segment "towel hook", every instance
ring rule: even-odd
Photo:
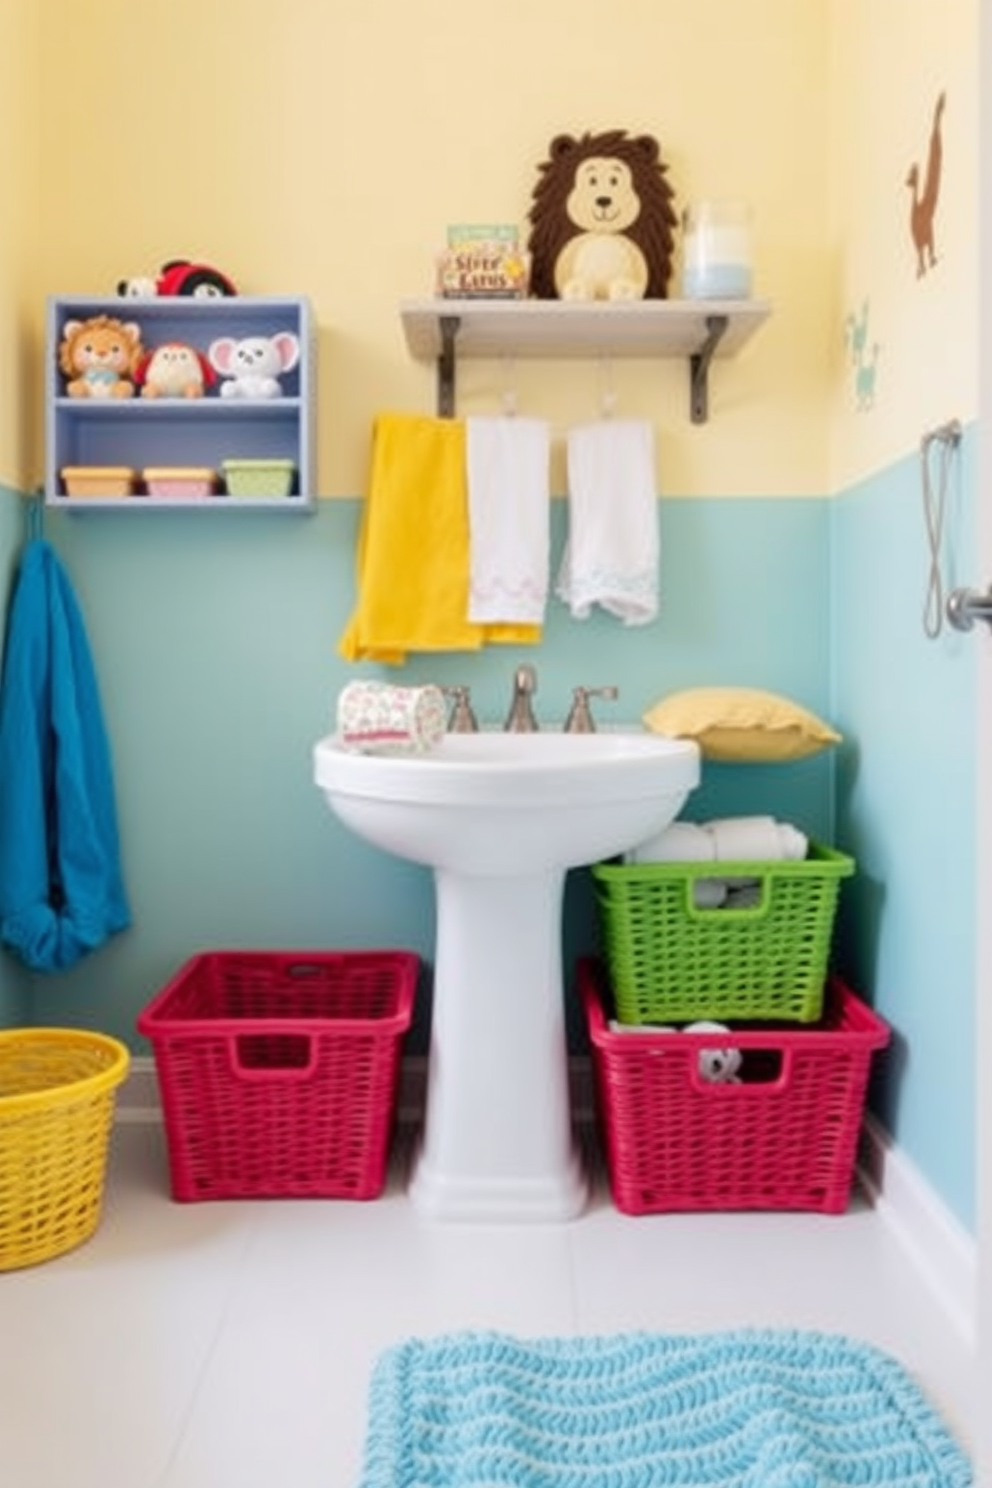
[[[608,355],[601,355],[598,361],[598,365],[600,377],[600,413],[602,418],[608,418],[612,416],[616,408],[617,398],[613,380],[613,358]]]
[[[516,359],[511,355],[505,355],[500,358],[504,376],[504,383],[502,393],[502,408],[505,416],[510,417],[516,415],[518,406],[517,393],[515,382],[516,376]]]
[[[28,495],[27,500],[26,520],[27,536],[29,541],[44,539],[44,511],[43,488],[39,486],[35,491]]]

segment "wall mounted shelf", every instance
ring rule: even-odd
[[[577,302],[534,300],[460,300],[434,298],[401,301],[400,312],[408,349],[416,361],[435,361],[437,369],[437,411],[441,417],[455,414],[457,357],[498,359],[502,357],[564,359],[635,358],[684,358],[689,362],[690,414],[693,423],[704,423],[708,416],[708,379],[711,360],[735,356],[771,314],[771,304],[764,300]]]
[[[190,510],[299,512],[313,510],[316,491],[315,432],[316,382],[316,336],[309,301],[300,297],[155,297],[147,298],[55,296],[48,301],[46,332],[46,463],[44,493],[45,504],[67,510]],[[66,323],[101,315],[139,324],[147,351],[173,340],[191,345],[205,355],[211,341],[221,337],[241,338],[291,332],[300,340],[298,364],[280,378],[283,394],[277,398],[250,399],[221,397],[215,384],[204,397],[69,398],[57,361]],[[293,467],[289,493],[238,495],[116,495],[95,486],[92,494],[68,496],[62,472],[66,467],[122,467],[140,472],[151,467],[209,468],[220,473],[225,459],[272,461],[274,485],[280,464]]]

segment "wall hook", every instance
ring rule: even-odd
[[[613,377],[613,359],[608,355],[602,355],[598,360],[598,366],[600,377],[600,414],[602,418],[609,418],[614,414],[617,404],[617,397]]]

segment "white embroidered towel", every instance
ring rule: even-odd
[[[534,418],[506,417],[469,417],[466,421],[466,454],[469,519],[469,621],[484,623],[515,622],[543,624],[549,584],[549,432],[547,423]]]
[[[631,626],[652,622],[658,611],[660,541],[655,483],[653,429],[647,421],[606,419],[572,429],[566,438],[569,493],[569,529],[555,591],[570,608],[573,619],[585,619],[596,604]]]

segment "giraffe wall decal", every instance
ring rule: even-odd
[[[914,162],[910,168],[905,183],[912,193],[910,212],[910,230],[916,256],[916,278],[922,277],[937,264],[934,228],[934,219],[940,191],[943,149],[941,132],[946,95],[941,91],[935,105],[929,142],[925,174],[921,183],[920,166]]]

